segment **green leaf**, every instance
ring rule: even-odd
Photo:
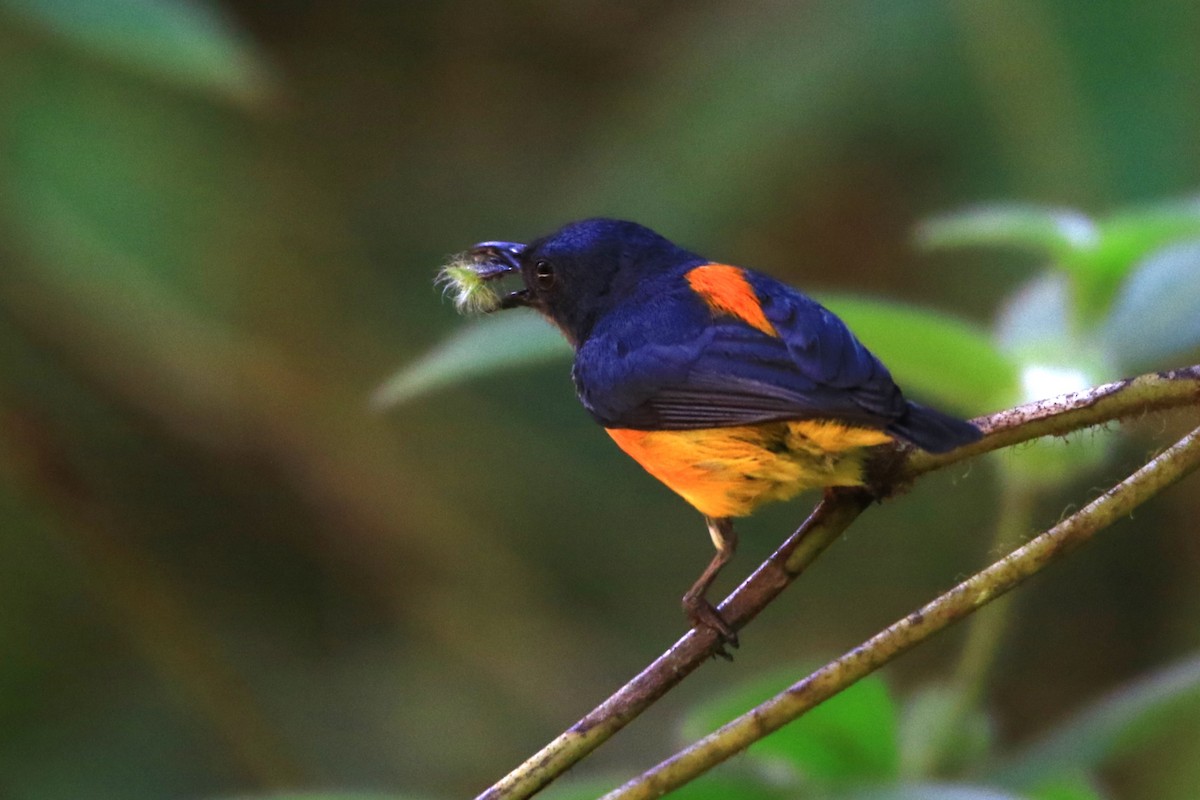
[[[1077,211],[1026,205],[997,205],[950,214],[929,220],[918,228],[917,241],[926,248],[943,248],[973,245],[1018,247],[1043,255],[1071,276],[1073,295],[1069,300],[1067,318],[1092,325],[1097,324],[1105,315],[1122,282],[1138,262],[1154,250],[1175,241],[1200,235],[1200,199],[1193,198],[1116,215],[1099,223]]]
[[[243,220],[250,230],[252,215],[265,213],[261,182],[250,175],[251,154],[237,135],[229,113],[202,101],[181,102],[176,93],[147,92],[145,86],[84,60],[65,58],[61,51],[42,42],[26,47],[0,48],[0,75],[10,71],[28,79],[0,86],[0,102],[8,115],[0,133],[0,212],[15,230],[6,231],[19,246],[30,249],[39,260],[59,260],[60,239],[102,240],[106,248],[122,255],[128,264],[109,263],[104,269],[119,271],[112,279],[136,281],[144,270],[194,298],[215,296],[235,251],[247,241],[230,233],[231,220]],[[84,259],[76,266],[88,275],[99,270]]]
[[[1050,779],[1040,784],[1029,794],[1030,800],[1104,800],[1104,796],[1089,776],[1081,774],[1074,774]]]
[[[1117,377],[1118,370],[1112,365],[1112,360],[1094,338],[1075,337],[1068,320],[1068,290],[1066,276],[1047,272],[1031,281],[1007,300],[999,312],[995,326],[995,339],[1000,349],[1016,364],[1020,389],[1010,402],[1029,402],[1072,391],[1078,391]]]
[[[1076,210],[1020,204],[1006,204],[981,207],[935,217],[917,227],[917,241],[923,248],[936,249],[970,246],[1006,246],[1029,250],[1055,260],[1073,270],[1083,263],[1080,258],[1098,247],[1101,238],[1098,226],[1091,218]]]
[[[784,762],[799,772],[802,777],[822,782],[844,782],[887,779],[896,776],[899,763],[896,708],[881,678],[870,675],[749,748],[749,753],[759,758]],[[797,678],[794,670],[786,673],[778,672],[737,688],[696,708],[684,722],[684,735],[690,739],[699,738],[775,695]]]
[[[1124,370],[1132,372],[1168,365],[1172,359],[1183,357],[1200,346],[1200,239],[1163,247],[1146,258],[1125,281],[1100,334],[1103,346]]]
[[[1094,256],[1095,268],[1118,279],[1123,277],[1152,252],[1174,242],[1200,237],[1200,197],[1190,197],[1115,214],[1100,222],[1101,244]]]
[[[942,313],[884,301],[839,295],[823,295],[821,301],[842,318],[862,341],[884,362],[907,394],[933,402],[945,408],[966,414],[977,414],[1006,406],[1017,393],[1017,371],[1014,363],[993,344],[986,332],[964,321]]]
[[[268,71],[255,54],[248,39],[213,4],[191,0],[0,0],[0,10],[26,25],[33,26],[85,52],[164,81],[249,102],[260,100],[268,90]]]
[[[1194,198],[1134,210],[1112,216],[1100,223],[1101,243],[1086,259],[1091,281],[1081,282],[1079,304],[1082,318],[1093,323],[1099,322],[1108,312],[1123,283],[1136,266],[1152,252],[1180,239],[1200,237],[1200,199]]]
[[[418,360],[400,370],[373,393],[371,403],[374,408],[381,409],[407,402],[426,393],[481,376],[507,370],[571,357],[571,349],[558,331],[539,317],[525,313],[507,313],[482,318],[461,328]]]
[[[929,249],[974,245],[1006,246],[1029,250],[1045,257],[1071,277],[1072,287],[1068,317],[1073,321],[1094,323],[1101,318],[1128,264],[1114,261],[1111,240],[1106,238],[1106,229],[1078,211],[1027,205],[1000,205],[959,212],[930,220],[918,228],[918,242]]]
[[[1018,366],[1018,391],[1004,405],[1035,401],[1074,391],[1080,391],[1118,376],[1108,357],[1094,341],[1075,336],[1068,318],[1069,287],[1067,276],[1048,271],[1028,283],[1006,301],[997,318],[995,338],[1001,348]],[[1069,437],[1041,439],[997,455],[997,463],[1015,479],[1041,484],[1043,489],[1067,481],[1104,463],[1112,449],[1112,437],[1082,432]]]
[[[995,340],[1004,353],[1024,361],[1048,360],[1059,361],[1077,347],[1071,322],[1070,301],[1070,289],[1067,278],[1060,273],[1048,271],[1029,281],[1004,301],[997,315],[995,326]]]
[[[1188,660],[1129,685],[1087,708],[990,771],[990,778],[1003,785],[1020,789],[1038,786],[1059,776],[1094,769],[1120,753],[1152,737],[1162,735],[1174,724],[1184,719],[1194,723],[1200,716],[1200,656]]]
[[[940,783],[921,783],[917,784],[902,784],[851,790],[834,794],[830,800],[1027,800],[1027,798],[991,787],[962,784]]]

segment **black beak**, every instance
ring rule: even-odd
[[[521,274],[521,259],[526,249],[526,244],[498,241],[481,242],[473,247],[467,253],[475,261],[474,271],[478,277],[485,281],[496,280],[508,275]],[[501,300],[500,309],[534,305],[533,297],[527,287],[508,294]]]

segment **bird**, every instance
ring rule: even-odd
[[[864,485],[864,460],[872,448],[899,440],[929,452],[943,453],[978,440],[982,434],[976,425],[906,399],[889,372],[836,315],[799,290],[757,271],[707,259],[634,222],[601,217],[572,222],[545,236],[527,242],[487,241],[476,244],[443,270],[441,277],[462,304],[484,312],[529,307],[557,326],[575,351],[571,375],[579,401],[623,451],[702,514],[716,553],[682,598],[682,606],[693,627],[713,629],[721,647],[738,644],[737,634],[705,596],[737,547],[733,519],[747,516],[765,502],[786,500],[807,489]],[[520,277],[521,287],[502,295],[494,288],[507,276]]]

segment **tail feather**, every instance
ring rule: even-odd
[[[898,420],[888,426],[887,431],[931,453],[943,453],[973,442],[981,438],[982,432],[972,423],[960,420],[931,408],[909,401],[907,412]]]

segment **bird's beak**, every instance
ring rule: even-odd
[[[474,263],[472,269],[479,278],[485,281],[497,280],[512,275],[521,276],[521,258],[526,249],[526,244],[498,241],[490,241],[476,244],[467,253]],[[498,309],[504,309],[535,305],[533,296],[527,287],[509,293],[502,298]]]

